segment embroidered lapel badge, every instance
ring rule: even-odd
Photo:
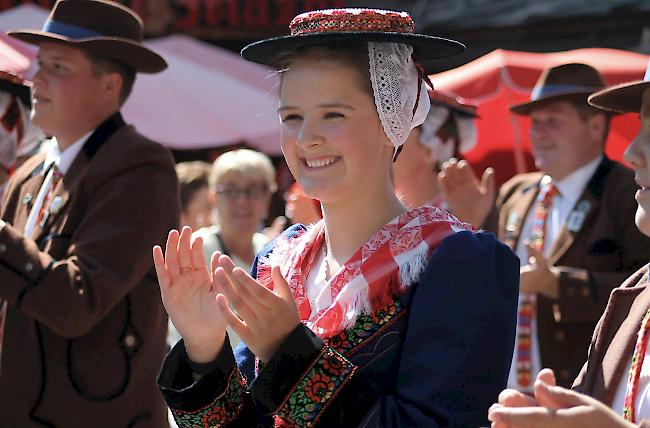
[[[63,199],[61,196],[57,196],[55,197],[54,197],[51,203],[49,208],[49,212],[54,215],[56,215],[61,209],[63,205]]]
[[[577,204],[575,208],[571,213],[567,221],[567,229],[572,232],[578,232],[582,227],[586,217],[591,208],[591,203],[586,200],[582,200]]]
[[[23,196],[22,200],[22,204],[24,205],[28,205],[32,203],[33,197],[31,193],[27,193]]]

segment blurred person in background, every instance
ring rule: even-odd
[[[209,187],[210,164],[202,161],[195,161],[191,162],[184,162],[176,164],[176,172],[178,177],[181,203],[181,226],[188,226],[195,230],[212,225],[211,224],[213,205]]]
[[[572,391],[555,385],[556,381],[554,372],[546,368],[538,374],[535,389],[535,397],[530,397],[513,390],[505,390],[499,396],[499,402],[490,409],[489,416],[493,428],[521,428],[525,427],[548,428],[564,427],[617,428],[650,427],[650,359],[648,355],[648,341],[650,333],[650,289],[648,285],[648,265],[645,265],[611,293],[607,306],[594,333],[587,361],[573,384]],[[589,101],[592,105],[612,111],[640,113],[641,129],[625,151],[625,159],[635,171],[635,180],[638,186],[635,198],[638,204],[635,216],[635,224],[644,235],[650,236],[650,64],[643,81],[626,83],[608,88],[590,96]]]
[[[9,177],[20,164],[35,152],[44,137],[43,133],[39,127],[33,124],[30,117],[31,113],[31,83],[11,73],[0,70],[0,201]]]
[[[194,236],[203,238],[205,259],[208,264],[213,253],[217,251],[230,256],[235,264],[248,272],[256,254],[270,240],[265,234],[258,232],[268,214],[272,194],[277,190],[275,169],[267,156],[259,152],[248,149],[238,149],[221,154],[213,164],[209,179],[209,184],[215,203],[216,215],[218,224],[195,231]]]
[[[168,66],[163,58],[143,44],[143,22],[133,11],[118,3],[100,0],[58,0],[41,30],[15,30],[8,35],[38,46],[37,71],[33,80],[33,122],[54,139],[48,150],[30,158],[10,177],[0,215],[0,332],[3,336],[0,377],[0,426],[25,428],[94,426],[100,428],[136,426],[142,428],[167,427],[166,406],[155,384],[155,378],[166,351],[167,318],[152,270],[150,247],[165,240],[166,232],[179,222],[178,184],[170,151],[143,136],[123,120],[120,110],[129,97],[137,73],[158,73]]]
[[[447,209],[447,205],[441,188],[437,182],[442,163],[452,158],[462,159],[464,154],[473,149],[477,142],[476,107],[462,98],[452,96],[437,90],[429,90],[431,108],[424,123],[412,131],[394,165],[394,175],[396,192],[406,206],[414,208],[424,205],[432,205]]]
[[[607,303],[611,290],[650,260],[650,239],[639,231],[632,220],[637,207],[634,197],[637,187],[633,171],[607,157],[604,152],[610,121],[610,114],[587,104],[587,96],[605,86],[602,76],[596,69],[586,64],[570,63],[547,68],[541,75],[528,101],[511,107],[511,112],[531,118],[530,136],[537,172],[516,175],[501,187],[495,204],[493,190],[479,183],[468,165],[453,160],[446,163],[441,174],[448,202],[455,215],[477,226],[493,232],[516,252],[521,262],[517,340],[508,383],[508,387],[532,394],[536,373],[545,366],[554,369],[558,385],[569,386],[578,373],[587,353],[593,330]]]
[[[284,196],[285,202],[285,214],[287,219],[293,224],[298,224],[309,225],[317,223],[322,217],[321,205],[319,201],[306,195],[298,182],[294,182],[287,191]]]

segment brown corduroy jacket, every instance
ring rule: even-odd
[[[44,155],[38,155],[25,163],[14,175],[5,194],[1,214],[7,224],[0,232],[0,298],[9,303],[1,359],[0,379],[0,426],[23,427],[166,427],[166,408],[155,382],[166,348],[167,320],[153,269],[151,250],[153,245],[163,243],[169,230],[178,224],[180,208],[173,160],[166,149],[140,135],[117,114],[105,122],[91,135],[56,189],[57,203],[52,204],[46,223],[27,238],[22,234],[28,214],[45,177]]]
[[[637,205],[634,196],[636,188],[633,171],[605,157],[588,183],[573,212],[580,211],[584,214],[584,221],[571,223],[572,213],[552,246],[549,261],[554,266],[558,267],[561,273],[558,300],[539,295],[537,301],[537,321],[542,367],[550,367],[555,371],[558,384],[568,387],[577,375],[586,357],[593,330],[605,307],[611,290],[619,285],[629,276],[650,260],[650,238],[640,233],[634,222]],[[533,209],[543,174],[537,172],[515,176],[501,187],[496,203],[496,208],[486,222],[485,228],[497,234],[500,240],[515,249],[520,239],[529,239],[519,236],[529,209]]]

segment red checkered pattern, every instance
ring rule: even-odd
[[[273,288],[270,271],[273,264],[279,264],[283,275],[289,284],[303,322],[319,336],[325,338],[338,334],[355,321],[357,316],[385,305],[392,301],[394,295],[403,291],[410,285],[402,282],[401,268],[414,258],[421,256],[424,250],[427,258],[444,238],[460,230],[471,230],[471,226],[461,222],[444,210],[428,206],[410,210],[388,223],[358,249],[352,257],[329,280],[332,304],[312,317],[310,303],[305,290],[306,279],[325,238],[325,226],[323,220],[298,237],[290,239],[279,239],[272,254],[273,260],[261,260],[258,269],[258,280],[269,288]],[[369,306],[353,306],[360,301],[367,302]]]

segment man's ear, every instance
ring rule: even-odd
[[[102,76],[103,82],[104,83],[103,88],[106,94],[111,96],[115,96],[116,99],[119,100],[120,94],[123,84],[123,78],[119,73],[115,72],[110,72],[112,73],[107,73]]]
[[[588,120],[589,131],[590,131],[592,137],[597,140],[601,140],[603,138],[603,134],[605,130],[606,124],[607,119],[605,114],[599,113],[590,117]],[[604,136],[605,138],[608,136]]]

